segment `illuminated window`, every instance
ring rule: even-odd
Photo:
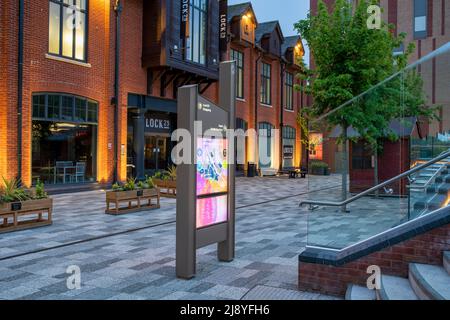
[[[68,58],[82,61],[86,61],[86,53],[87,23],[86,19],[87,13],[87,0],[49,0],[49,53],[52,54]]]
[[[243,82],[244,76],[244,54],[241,52],[235,50],[231,50],[231,60],[235,60],[236,61],[237,71],[237,87],[236,94],[237,98],[239,98],[243,99],[244,97],[244,86]]]
[[[293,110],[293,100],[294,94],[293,96],[294,88],[294,77],[292,73],[286,73],[285,86],[285,108],[288,110]]]
[[[271,66],[270,64],[262,63],[261,82],[261,95],[260,102],[264,104],[269,105],[271,104]]]
[[[190,4],[189,27],[190,28],[189,35],[186,42],[186,59],[193,62],[201,64],[206,64],[207,30],[208,4],[208,0],[190,0]]]

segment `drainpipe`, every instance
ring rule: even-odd
[[[282,61],[281,60],[281,65],[280,80],[281,84],[280,99],[280,104],[281,102],[280,109],[280,138],[279,136],[280,142],[280,149],[279,162],[280,160],[279,166],[279,170],[282,171],[283,167],[283,137],[284,117],[284,76],[286,69],[286,64]]]
[[[115,72],[114,91],[114,115],[114,160],[113,179],[114,183],[118,181],[118,162],[119,158],[118,149],[119,136],[118,132],[119,112],[119,88],[120,72],[119,68],[120,58],[120,15],[122,8],[120,0],[116,0],[114,7],[114,11],[116,16],[116,23],[115,46],[115,67],[114,74]]]
[[[255,102],[254,111],[255,117],[254,115],[255,123],[255,127],[256,135],[255,139],[256,151],[255,163],[255,167],[258,168],[259,164],[259,138],[258,117],[258,106],[259,102],[258,97],[258,71],[259,63],[262,57],[262,53],[260,52],[259,51],[255,64],[255,89],[254,96]]]
[[[17,103],[17,158],[18,166],[17,179],[21,185],[22,171],[22,116],[23,94],[23,40],[24,18],[24,0],[19,0],[19,8],[18,31],[18,80]]]

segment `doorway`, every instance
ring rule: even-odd
[[[169,137],[146,134],[145,137],[145,158],[144,162],[145,174],[151,176],[156,172],[160,170],[166,170],[168,167],[168,141]]]

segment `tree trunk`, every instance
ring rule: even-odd
[[[376,144],[374,152],[374,186],[378,185],[379,183],[378,163],[378,147]],[[378,188],[375,192],[375,196],[377,197],[379,196],[379,192]]]
[[[349,171],[348,160],[348,150],[347,146],[348,140],[347,132],[348,128],[347,125],[343,125],[341,126],[343,131],[342,136],[343,142],[342,163],[343,167],[342,168],[342,191],[341,189],[342,195],[342,201],[345,201],[347,198],[348,175]],[[341,207],[341,212],[347,212],[346,204]]]

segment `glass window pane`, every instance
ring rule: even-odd
[[[79,17],[79,21],[77,21],[77,27],[75,31],[76,33],[76,47],[75,58],[79,60],[84,60],[85,58],[85,14],[83,13],[78,12],[76,17]]]
[[[36,118],[45,118],[45,95],[36,95],[38,96],[33,96],[33,117]]]
[[[85,122],[86,120],[86,100],[78,98],[75,98],[75,120],[77,121],[81,121]]]
[[[75,15],[74,10],[72,10],[68,8],[63,8],[63,46],[62,55],[68,57],[73,57],[73,39],[74,23],[74,19]]]
[[[90,122],[95,122],[95,124],[98,120],[97,103],[88,101],[88,117],[87,121]]]
[[[60,5],[50,2],[49,13],[49,52],[55,54],[59,54],[60,48]]]
[[[67,120],[73,120],[73,97],[66,96],[62,96],[62,119]]]
[[[58,95],[48,95],[48,106],[47,117],[51,119],[59,119],[60,115],[60,96]]]

